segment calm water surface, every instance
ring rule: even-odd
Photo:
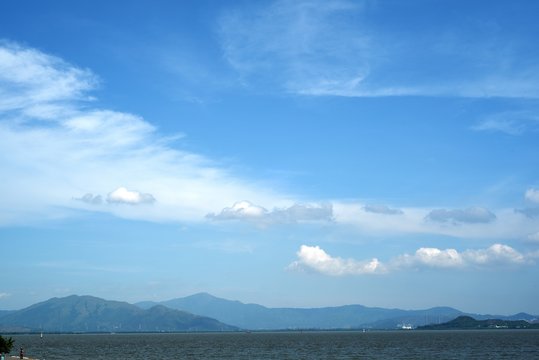
[[[41,340],[39,335],[14,335],[16,349],[23,345],[28,356],[45,360],[116,359],[150,360],[155,359],[349,359],[539,359],[539,331],[498,330],[494,331],[411,331],[365,332],[279,332],[257,333],[199,333],[169,334],[45,335]]]

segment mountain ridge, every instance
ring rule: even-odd
[[[32,305],[23,309],[8,313],[0,318],[0,330],[9,331],[83,332],[149,332],[202,331],[229,331],[238,329],[208,317],[197,315],[159,305],[146,309],[141,308],[126,302],[107,300],[87,295],[82,296],[71,295],[63,298],[53,298]]]
[[[37,331],[56,332],[160,332],[205,331],[270,330],[392,329],[408,327],[415,327],[448,322],[460,316],[471,316],[478,321],[496,318],[506,321],[513,320],[524,320],[528,322],[538,322],[537,316],[523,313],[506,316],[467,314],[451,307],[443,306],[420,310],[405,310],[394,308],[369,307],[356,304],[331,307],[307,308],[270,308],[261,305],[220,298],[207,293],[200,293],[160,302],[145,301],[132,304],[126,302],[107,300],[87,295],[83,296],[73,295],[61,298],[52,298],[15,311],[0,311],[0,331],[27,332]]]
[[[389,309],[377,307],[369,307],[355,304],[331,307],[309,308],[271,308],[256,304],[246,304],[236,300],[229,300],[220,298],[207,293],[198,293],[193,295],[160,302],[141,302],[135,304],[142,307],[159,304],[201,315],[209,316],[218,320],[244,329],[257,330],[302,329],[352,329],[356,328],[393,329],[406,324],[415,327],[428,324],[449,321],[461,315],[471,315],[480,320],[492,317],[491,315],[469,314],[448,306],[441,306],[420,310]],[[531,321],[539,317],[524,313],[513,315],[507,316],[494,316],[509,320],[524,320]]]

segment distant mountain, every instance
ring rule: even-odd
[[[448,321],[464,313],[449,307],[440,307],[423,310],[411,310],[388,309],[358,305],[349,305],[336,307],[314,308],[269,308],[255,304],[248,304],[219,298],[206,293],[200,293],[191,296],[165,301],[159,304],[172,308],[214,318],[226,323],[245,329],[257,330],[296,329],[354,329],[358,328],[391,329],[407,324],[414,327],[431,323]],[[135,305],[145,308],[158,304],[152,302],[143,302]]]
[[[209,317],[194,315],[188,312],[176,310],[160,305],[145,309],[123,302],[105,300],[90,296],[73,296],[61,298],[53,298],[18,311],[14,311],[0,317],[0,330],[7,331],[36,331],[59,332],[145,332],[162,331],[166,332],[185,331],[229,331],[236,330],[234,326],[229,326]]]
[[[486,329],[539,329],[539,324],[532,324],[524,320],[505,320],[497,319],[477,320],[469,316],[460,316],[455,319],[441,324],[435,324],[417,327],[418,330],[463,330]]]
[[[538,316],[521,312],[516,314],[508,316],[492,315],[488,315],[472,314],[472,317],[478,320],[496,319],[507,320],[524,320],[528,322],[537,322],[538,320]]]
[[[0,310],[0,318],[9,314],[13,312],[14,311],[4,310]]]

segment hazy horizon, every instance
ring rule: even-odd
[[[494,1],[317,1],[193,1],[75,2],[64,0],[41,2],[21,1],[0,3],[0,243],[2,247],[0,291],[0,309],[17,309],[54,297],[81,294],[128,302],[166,300],[204,292],[223,298],[272,307],[315,307],[353,304],[415,310],[447,305],[465,312],[506,315],[521,312],[539,314],[539,157],[539,3]]]

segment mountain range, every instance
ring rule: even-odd
[[[0,332],[28,332],[33,331],[56,332],[165,332],[198,331],[274,330],[293,329],[395,329],[404,325],[414,327],[447,322],[463,315],[470,316],[477,320],[482,320],[494,318],[504,320],[523,320],[529,322],[537,322],[538,316],[522,313],[509,316],[468,314],[450,307],[436,307],[424,310],[413,310],[391,309],[358,305],[316,308],[270,308],[256,304],[250,304],[219,298],[206,293],[201,293],[193,295],[161,302],[141,302],[134,304],[123,302],[106,300],[90,296],[78,296],[74,295],[62,298],[53,298],[18,311],[0,311]]]
[[[53,298],[43,302],[35,304],[22,310],[0,313],[0,330],[7,332],[43,331],[48,332],[166,332],[189,331],[232,331],[238,329],[208,317],[195,315],[182,311],[168,308],[162,305],[157,305],[145,310],[126,302],[110,301],[90,296],[73,296],[61,298]]]
[[[161,302],[142,302],[135,304],[143,308],[147,308],[160,304],[168,307],[214,318],[218,320],[244,329],[257,330],[302,329],[354,329],[361,328],[384,329],[393,329],[406,324],[415,327],[422,325],[445,322],[453,319],[461,315],[468,315],[478,319],[498,318],[508,320],[521,320],[532,321],[538,318],[538,316],[521,313],[510,316],[468,314],[450,307],[436,307],[424,310],[413,310],[391,309],[358,305],[348,305],[335,307],[313,308],[270,308],[255,304],[245,304],[241,302],[228,300],[216,297],[206,293],[201,293],[193,295]]]

